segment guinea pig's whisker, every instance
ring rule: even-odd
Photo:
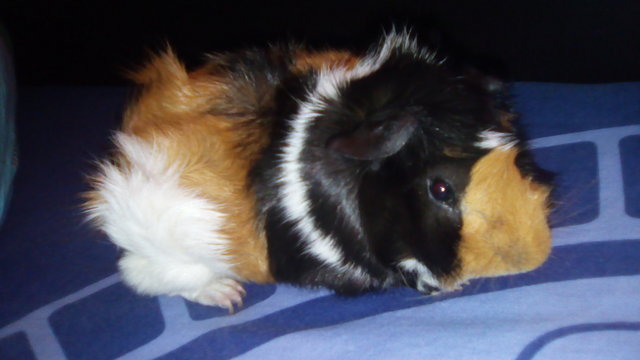
[[[549,255],[547,261],[548,262],[552,260],[557,260],[558,258],[553,250],[552,250]],[[571,261],[567,261],[565,263],[567,264]]]
[[[562,201],[558,200],[552,200],[554,207],[551,212],[549,218],[550,227],[556,227],[560,224],[564,223],[573,219],[586,211],[592,210],[598,207],[598,203],[593,203],[586,206],[577,208],[570,212],[565,211],[569,206],[574,204],[589,190],[593,189],[597,183],[596,178],[583,187],[572,188],[574,189],[562,195]]]
[[[494,291],[497,289],[496,282],[496,278],[479,278],[476,286],[476,290],[483,287],[487,287],[490,291]]]
[[[403,272],[399,272],[401,278],[403,283],[404,283],[405,286],[410,287],[410,285]]]

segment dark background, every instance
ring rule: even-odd
[[[137,2],[133,1],[59,1],[1,0],[0,5],[0,21],[12,39],[18,78],[20,85],[118,85],[127,83],[121,73],[142,63],[149,50],[158,50],[168,41],[189,66],[197,65],[205,52],[221,51],[294,39],[319,47],[330,46],[364,49],[392,24],[410,25],[423,43],[433,44],[443,52],[508,80],[592,83],[640,80],[640,0],[438,1],[335,1],[331,0],[287,2],[264,1],[257,3],[240,0],[178,1]]]

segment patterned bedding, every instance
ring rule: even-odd
[[[585,85],[533,83],[515,83],[513,89],[515,106],[539,164],[556,173],[556,209],[552,214],[554,249],[547,264],[532,273],[474,281],[460,292],[426,298],[411,289],[399,289],[352,298],[338,297],[324,290],[304,290],[282,285],[249,285],[244,308],[235,314],[190,303],[175,297],[148,298],[135,295],[121,283],[115,268],[117,250],[83,221],[78,206],[84,175],[91,167],[91,160],[107,151],[109,133],[116,127],[128,91],[120,88],[41,87],[22,90],[18,110],[18,130],[21,159],[14,186],[14,194],[4,226],[0,230],[0,359],[297,359],[619,359],[638,359],[640,348],[640,83]]]

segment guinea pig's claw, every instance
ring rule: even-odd
[[[235,282],[235,286],[234,287],[235,289],[241,296],[242,297],[246,296],[246,291],[240,283]]]
[[[421,289],[421,293],[426,296],[430,296],[439,294],[442,291],[438,288],[429,286],[429,287],[426,288],[422,290]]]
[[[189,300],[208,306],[218,306],[227,309],[231,315],[238,309],[243,306],[243,298],[246,294],[246,292],[242,285],[233,279],[216,279],[201,289],[195,294],[182,295]]]
[[[441,292],[441,289],[437,287],[430,285],[426,282],[419,282],[417,286],[417,290],[424,295],[427,296],[435,295]]]

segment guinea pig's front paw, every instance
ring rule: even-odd
[[[243,306],[243,298],[246,294],[246,292],[241,284],[232,279],[217,279],[212,281],[205,286],[198,290],[193,292],[180,294],[185,298],[191,301],[199,303],[203,305],[212,306],[217,306],[228,309],[230,313],[234,313],[235,309]]]
[[[418,281],[416,288],[419,292],[425,296],[437,295],[437,294],[441,293],[441,289],[438,287],[433,286],[427,282],[423,281]]]
[[[450,284],[445,283],[440,286],[433,286],[430,282],[426,281],[421,281],[419,280],[415,288],[424,295],[429,296],[439,295],[451,292],[462,290],[463,287],[469,283],[468,281],[463,281]]]

